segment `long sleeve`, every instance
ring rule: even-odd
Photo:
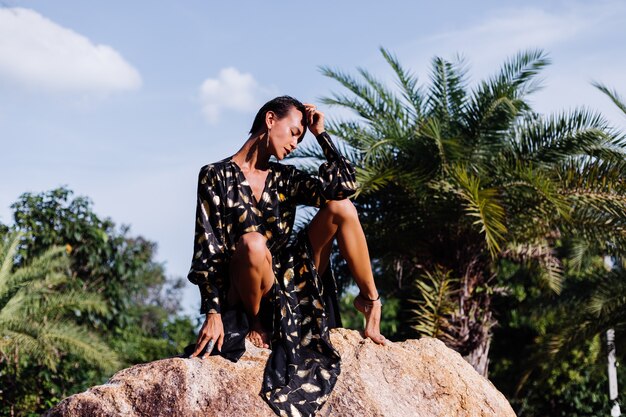
[[[193,283],[199,286],[201,297],[201,313],[220,313],[220,289],[223,288],[225,265],[227,261],[224,241],[222,208],[223,204],[216,189],[216,176],[209,166],[204,166],[200,171],[198,181],[196,213],[195,218],[194,252],[188,278]]]
[[[291,181],[293,185],[292,190],[292,196],[296,199],[296,203],[312,206],[320,207],[323,202],[327,200],[339,200],[347,198],[354,194],[357,190],[358,186],[356,181],[354,168],[348,160],[337,150],[330,137],[325,131],[315,137],[323,151],[327,161],[322,164],[319,169],[319,177],[313,176],[300,170],[294,169]]]

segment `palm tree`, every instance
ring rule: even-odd
[[[103,341],[77,322],[76,318],[79,313],[89,313],[104,314],[107,308],[101,297],[95,294],[70,290],[66,289],[69,279],[69,261],[64,247],[52,247],[23,265],[15,268],[16,258],[21,238],[21,234],[8,234],[0,238],[0,365],[4,362],[6,367],[17,373],[21,357],[27,357],[54,371],[61,355],[71,354],[83,361],[103,370],[111,370],[120,365],[117,356]]]
[[[469,88],[463,59],[450,61],[437,57],[432,60],[430,83],[423,85],[388,51],[380,49],[396,78],[397,88],[390,88],[364,69],[358,69],[360,79],[324,66],[323,74],[339,82],[347,91],[323,99],[325,104],[346,108],[357,114],[357,119],[330,122],[328,130],[344,140],[343,150],[355,163],[361,188],[356,200],[375,264],[384,281],[405,293],[408,286],[418,284],[412,322],[419,333],[433,335],[423,329],[436,329],[436,336],[461,353],[482,375],[487,375],[491,329],[497,322],[490,304],[495,293],[507,291],[507,284],[497,272],[500,259],[512,259],[534,272],[528,285],[558,293],[561,287],[562,267],[554,248],[563,234],[577,234],[579,239],[609,248],[624,248],[626,215],[625,195],[621,178],[624,171],[624,138],[619,136],[600,115],[583,108],[545,117],[532,111],[528,96],[540,87],[536,76],[550,62],[543,51],[525,51],[506,61],[496,75]],[[306,146],[296,155],[302,158],[320,158],[317,150]],[[453,301],[455,309],[427,307],[429,298],[441,301],[440,306],[450,306],[446,299]]]
[[[609,379],[611,387],[610,400],[613,401],[611,415],[621,415],[617,401],[617,385],[615,364],[616,346],[626,346],[626,260],[624,246],[605,245],[601,243],[592,247],[587,252],[594,254],[596,259],[604,257],[604,268],[597,268],[591,272],[590,281],[598,283],[577,300],[579,306],[574,313],[568,316],[567,324],[555,329],[555,334],[540,338],[537,354],[543,361],[560,359],[573,349],[582,345],[606,332],[607,352],[609,359]],[[617,187],[604,189],[604,192],[612,197],[616,204],[626,204],[623,176],[626,172],[622,164],[621,170],[613,170],[612,174],[619,177],[610,182]],[[617,92],[600,83],[593,83],[597,88],[610,98],[617,107],[626,115],[626,105]],[[529,369],[522,380],[523,384],[534,369]],[[615,225],[624,234],[623,224]]]

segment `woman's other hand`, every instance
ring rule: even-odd
[[[320,134],[325,131],[324,124],[324,114],[318,110],[317,110],[315,105],[307,103],[305,103],[306,116],[308,124],[309,129],[312,134],[316,136]]]
[[[224,338],[224,329],[220,314],[215,313],[211,313],[206,315],[205,321],[199,333],[198,339],[196,343],[196,349],[190,357],[197,357],[207,345],[206,351],[202,357],[203,359],[209,356],[216,345],[219,351],[221,351]]]

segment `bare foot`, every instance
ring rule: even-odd
[[[384,345],[386,341],[385,337],[380,332],[380,324],[382,308],[382,304],[380,300],[369,300],[359,295],[357,295],[354,300],[354,305],[357,310],[364,314],[366,322],[364,334],[377,344]]]
[[[258,320],[253,320],[250,330],[246,337],[257,347],[262,348],[269,348],[269,335],[267,331],[263,328]]]

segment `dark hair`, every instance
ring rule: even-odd
[[[277,97],[269,101],[262,106],[256,115],[249,133],[253,135],[257,134],[265,129],[265,119],[267,111],[272,111],[280,119],[286,116],[292,107],[294,107],[302,113],[303,119],[304,129],[299,141],[303,139],[307,126],[306,113],[304,105],[296,99],[287,95]]]

